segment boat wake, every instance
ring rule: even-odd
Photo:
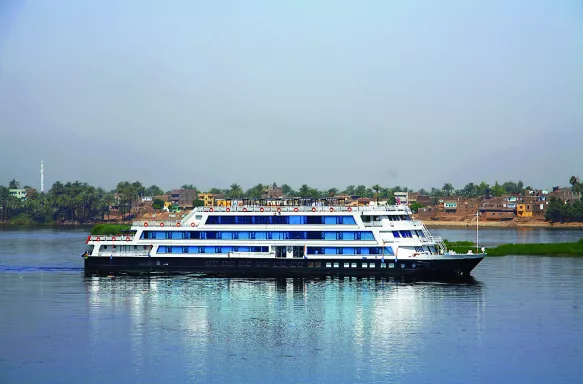
[[[4,265],[0,265],[0,272],[18,272],[22,273],[33,272],[79,272],[83,271],[83,267],[66,267],[44,266],[26,266]]]

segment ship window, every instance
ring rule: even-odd
[[[354,268],[356,268],[357,267],[357,263],[351,263],[351,267]]]
[[[362,232],[361,236],[361,240],[374,240],[374,237],[372,232]]]
[[[376,268],[376,264],[374,263],[369,263],[369,268]]]
[[[321,262],[316,262],[315,265],[316,268],[320,268],[321,266]]]
[[[349,268],[350,267],[350,263],[344,263],[344,268]]]
[[[380,267],[382,268],[386,268],[386,264],[383,262],[381,262]]]
[[[401,268],[404,269],[405,268],[405,264],[403,263],[401,263]]]
[[[313,268],[314,267],[314,263],[313,262],[309,262],[308,264],[308,268]]]
[[[389,263],[388,267],[389,265],[389,268],[394,268],[394,263]]]
[[[413,269],[416,268],[416,264],[414,263],[413,262],[411,266]]]
[[[333,262],[334,268],[339,268],[339,263],[335,262],[334,264]]]
[[[368,263],[362,263],[362,268],[368,268]]]
[[[328,262],[326,263],[326,267],[330,268],[331,266],[332,268],[332,263]]]

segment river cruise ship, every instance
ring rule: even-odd
[[[147,273],[191,273],[213,276],[314,276],[335,275],[358,276],[406,276],[439,277],[468,275],[484,257],[484,252],[461,254],[448,251],[441,238],[432,236],[422,222],[412,219],[408,206],[333,206],[314,203],[310,205],[244,205],[196,208],[178,221],[135,221],[128,233],[114,236],[88,236],[84,260],[86,274]]]

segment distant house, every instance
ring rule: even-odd
[[[267,199],[275,199],[283,197],[283,192],[282,188],[274,184],[269,186],[268,185],[267,189],[262,192],[262,198]]]
[[[19,199],[25,199],[27,195],[27,190],[25,189],[9,189],[9,191],[10,195]]]
[[[581,193],[574,192],[572,188],[568,187],[564,188],[554,187],[552,192],[549,193],[549,196],[553,196],[561,199],[566,202],[568,202],[577,201],[581,199]]]
[[[175,189],[171,191],[170,197],[170,201],[174,204],[184,208],[193,208],[193,203],[197,198],[197,191],[194,189]]]
[[[396,198],[396,203],[399,204],[407,205],[408,203],[408,192],[394,192],[395,200]]]
[[[206,193],[202,193],[198,195],[198,199],[203,201],[204,202],[204,206],[209,207],[210,207],[214,206],[215,202],[215,198],[214,194],[207,192]]]

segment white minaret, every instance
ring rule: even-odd
[[[40,169],[41,177],[41,193],[44,193],[44,160],[41,159],[41,171]]]

